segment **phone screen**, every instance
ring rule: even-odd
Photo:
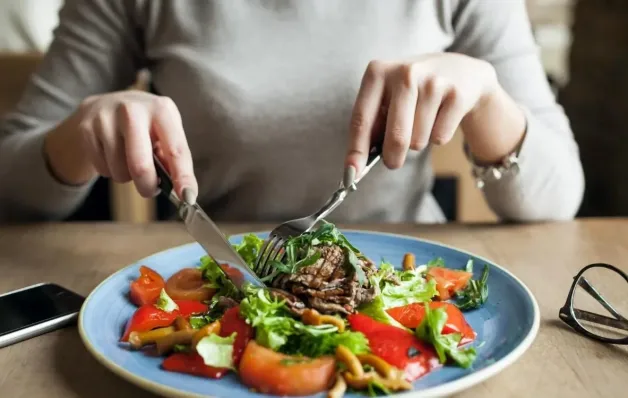
[[[79,311],[84,299],[83,297],[62,287],[55,284],[43,284],[34,287],[6,294],[0,297],[0,336],[4,335],[44,322],[66,315],[70,315]]]

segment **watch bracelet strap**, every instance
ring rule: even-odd
[[[505,176],[511,174],[515,174],[519,172],[519,156],[523,142],[523,139],[514,150],[495,163],[487,165],[478,164],[473,157],[466,142],[463,145],[465,155],[472,165],[472,174],[476,181],[476,186],[481,189],[485,186],[487,182],[492,182],[500,180]]]

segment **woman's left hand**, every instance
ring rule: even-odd
[[[387,167],[393,169],[401,167],[404,163],[408,149],[421,150],[431,143],[439,145],[449,142],[465,117],[483,106],[493,94],[499,91],[499,86],[494,68],[489,63],[463,55],[451,53],[439,53],[422,56],[405,62],[370,61],[363,78],[351,117],[351,139],[346,166],[355,166],[358,176],[365,164],[372,142],[383,140],[383,161]]]

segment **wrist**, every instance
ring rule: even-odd
[[[44,141],[44,156],[49,167],[49,173],[62,184],[74,186],[79,186],[84,184],[95,178],[98,174],[83,147],[78,127],[77,118],[74,114],[48,133]]]
[[[471,156],[480,164],[491,164],[500,161],[518,148],[521,144],[525,135],[526,125],[525,115],[516,103],[498,83],[489,91],[480,99],[476,105],[462,120],[461,127]]]

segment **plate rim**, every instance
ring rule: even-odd
[[[442,397],[460,392],[487,380],[510,366],[515,362],[526,352],[536,339],[540,328],[540,310],[537,300],[527,285],[507,269],[499,264],[493,261],[464,249],[457,248],[441,242],[397,233],[360,229],[351,229],[339,228],[342,233],[347,233],[369,235],[377,235],[421,242],[442,247],[468,255],[496,266],[519,284],[524,290],[531,302],[533,311],[532,325],[523,340],[513,349],[501,359],[479,370],[455,380],[421,390],[415,390],[391,395],[393,396],[412,398],[423,398]],[[203,395],[183,391],[134,374],[108,359],[105,355],[101,354],[91,342],[87,336],[83,326],[84,315],[85,309],[95,293],[106,283],[117,275],[153,256],[193,246],[199,246],[198,242],[195,241],[168,248],[151,254],[123,267],[111,274],[92,289],[84,301],[78,316],[78,330],[83,344],[99,363],[123,379],[144,389],[162,396],[188,398],[220,398],[213,395]],[[249,234],[261,235],[270,234],[269,230],[260,230],[229,235],[228,239],[239,237]]]

